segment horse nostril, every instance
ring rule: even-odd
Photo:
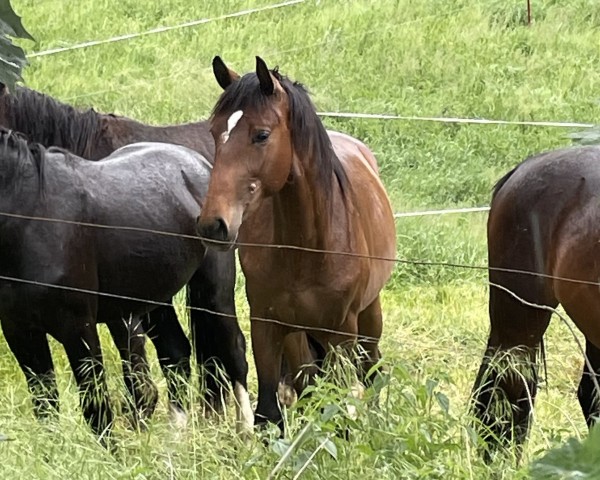
[[[228,229],[226,224],[224,220],[220,217],[218,217],[215,221],[215,233],[219,240],[226,240],[228,236]]]
[[[198,232],[201,237],[210,240],[222,241],[226,241],[228,236],[228,230],[226,222],[221,217],[217,217],[207,221],[202,221],[198,223]]]

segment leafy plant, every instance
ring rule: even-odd
[[[13,44],[10,37],[34,40],[24,27],[19,16],[14,11],[9,0],[0,0],[0,81],[11,89],[17,81],[22,81],[21,73],[23,68],[28,64],[23,48]]]
[[[600,464],[597,459],[597,455],[600,448],[600,428],[596,427],[590,431],[589,436],[582,441],[573,438],[568,440],[563,446],[551,450],[540,459],[534,462],[531,467],[531,478],[540,480],[559,479],[595,479],[600,478]]]

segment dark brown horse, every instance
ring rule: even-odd
[[[24,133],[34,141],[47,146],[56,146],[67,149],[79,156],[92,160],[98,160],[107,156],[120,147],[141,141],[161,142],[182,145],[196,151],[212,162],[214,155],[214,143],[210,134],[208,121],[201,121],[184,124],[161,126],[147,125],[130,118],[109,114],[98,113],[93,109],[81,110],[62,103],[49,96],[24,87],[17,87],[13,93],[8,92],[4,85],[0,83],[0,125]]]
[[[578,391],[579,401],[588,426],[592,425],[600,413],[598,382],[600,371],[600,292],[598,283],[600,276],[600,147],[577,147],[540,154],[526,160],[502,178],[495,187],[488,222],[488,238],[490,293],[489,309],[491,328],[486,352],[473,389],[473,410],[483,424],[482,436],[488,445],[487,457],[500,446],[515,441],[519,449],[527,434],[537,390],[539,353],[543,351],[542,339],[551,318],[552,310],[560,303],[586,338],[586,361]],[[534,275],[506,271],[511,270],[534,271]]]
[[[211,163],[214,155],[214,144],[206,121],[170,126],[150,126],[125,117],[97,113],[92,109],[82,111],[61,103],[50,97],[29,89],[19,87],[11,94],[1,85],[0,104],[0,125],[24,133],[31,140],[48,147],[55,146],[64,148],[83,158],[94,160],[102,159],[121,147],[135,142],[148,141],[171,143],[185,146],[199,153]],[[219,410],[223,403],[227,390],[219,373],[224,370],[232,384],[245,383],[247,368],[243,338],[235,316],[234,290],[235,280],[235,258],[233,252],[224,253],[209,251],[196,274],[191,278],[188,288],[188,302],[193,307],[224,313],[220,315],[193,309],[190,314],[194,342],[198,363],[206,372],[206,399],[213,408]],[[175,411],[184,409],[187,396],[177,394],[182,391],[180,384],[188,379],[190,374],[190,343],[184,333],[173,308],[159,307],[144,318],[143,327],[154,343],[161,367],[167,379],[170,399]],[[132,344],[142,341],[142,337],[136,336],[128,339],[115,338],[116,343],[130,345],[134,348],[143,348]],[[119,345],[121,351],[126,347]]]
[[[306,333],[324,348],[357,339],[366,352],[363,367],[367,368],[379,359],[378,342],[382,332],[382,315],[379,295],[393,268],[393,261],[374,260],[368,256],[395,258],[395,227],[389,200],[379,177],[375,158],[364,144],[346,135],[325,130],[305,89],[267,66],[258,56],[256,71],[240,78],[217,57],[213,62],[216,79],[225,90],[213,111],[211,129],[216,145],[215,164],[204,206],[199,221],[199,232],[207,245],[228,249],[240,242],[239,251],[251,313],[251,334],[259,386],[255,423],[282,422],[276,394],[283,353],[292,372],[300,372],[302,364],[311,361]],[[294,249],[254,248],[243,243],[290,245]],[[352,253],[358,257],[302,250],[311,249]],[[297,382],[300,392],[304,382]]]

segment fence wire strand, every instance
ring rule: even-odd
[[[571,128],[593,128],[595,124],[587,123],[546,121],[514,121],[477,118],[439,117],[427,117],[386,114],[343,112],[317,112],[321,117],[363,119],[413,121],[464,124],[507,125]],[[372,259],[421,266],[435,266],[492,271],[534,276],[555,280],[598,286],[599,282],[560,277],[532,271],[445,262],[380,257],[347,252],[313,249],[289,245],[239,243],[235,246],[300,250],[314,253],[338,255]],[[302,3],[306,0],[291,0],[281,3],[245,10],[210,18],[205,18],[176,25],[160,27],[145,31],[117,36],[101,40],[96,40],[32,53],[27,57],[34,58],[58,54],[64,52],[124,41],[179,29],[187,28],[229,18],[239,17]],[[201,241],[199,236],[134,227],[107,225],[85,222],[23,215],[0,211],[0,216],[36,221],[53,222],[88,227],[147,233],[171,236]],[[0,280],[93,295],[108,297],[120,300],[138,302],[155,306],[172,307],[171,303],[55,284],[15,277],[0,275]],[[487,282],[488,287],[500,289],[517,301],[529,307],[547,311],[558,316],[570,331],[589,370],[594,371],[584,348],[567,318],[554,307],[529,302],[504,286],[493,282]],[[270,318],[250,316],[250,320],[276,324],[288,327],[352,337],[354,339],[377,342],[377,338],[330,329],[289,323]],[[490,211],[488,206],[413,212],[396,212],[393,218],[401,218],[454,213],[465,213]],[[186,305],[185,309],[189,311],[194,310],[217,315],[238,318],[235,315],[200,307]],[[278,55],[336,41],[327,39],[314,45],[296,48],[273,53]],[[596,376],[591,375],[596,391],[600,391],[600,385]],[[90,92],[87,96],[103,93],[108,90],[97,92]],[[404,23],[411,23],[423,19],[415,19]]]
[[[210,239],[197,235],[192,235],[138,227],[101,224],[46,217],[25,215],[7,212],[0,212],[0,216],[24,220],[49,222],[66,224],[85,227],[145,233],[188,239],[201,242],[205,240],[211,243],[234,247],[255,248],[268,248],[272,249],[300,251],[317,254],[345,256],[355,258],[382,261],[420,266],[434,266],[498,272],[532,276],[578,284],[600,286],[600,282],[564,277],[527,270],[458,263],[454,262],[404,259],[344,251],[322,249],[305,247],[287,244],[280,244],[245,242],[237,242],[233,245],[229,242]]]
[[[240,11],[213,17],[200,19],[170,26],[157,27],[146,31],[126,34],[112,37],[106,39],[89,41],[64,47],[60,47],[32,53],[28,55],[28,58],[33,58],[57,54],[69,51],[82,49],[100,45],[109,44],[175,30],[192,27],[220,20],[244,16],[269,10],[291,6],[305,2],[307,0],[289,0],[285,2]]]
[[[524,121],[477,118],[443,117],[427,117],[390,114],[347,112],[317,112],[318,116],[338,118],[363,119],[386,120],[416,121],[427,122],[467,124],[501,125],[524,126],[554,127],[565,128],[591,128],[597,125],[590,123],[547,121]]]
[[[311,253],[326,254],[354,257],[420,266],[436,266],[487,271],[492,271],[545,278],[555,280],[587,285],[600,286],[600,282],[591,281],[562,277],[533,271],[525,270],[437,261],[401,259],[339,251],[308,248],[291,245],[247,243],[236,243],[237,247],[271,248],[304,251]],[[60,223],[91,228],[97,228],[146,233],[178,237],[200,241],[204,239],[199,236],[182,234],[157,230],[134,227],[108,225],[18,214],[6,212],[0,212],[0,216],[24,220]],[[32,280],[16,277],[0,275],[0,280],[42,287],[59,289],[73,292],[100,296],[158,306],[172,307],[171,303],[87,289]],[[354,339],[373,342],[379,340],[373,337],[331,329],[319,327],[313,327],[290,323],[271,318],[259,317],[251,315],[249,320],[274,324],[301,330],[316,331],[350,337]],[[194,310],[237,319],[235,315],[200,307],[186,306],[186,310]],[[527,305],[536,308],[548,308],[560,316],[556,309],[527,303],[501,285],[488,282],[490,286],[506,290],[515,298]]]

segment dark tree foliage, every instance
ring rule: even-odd
[[[27,60],[23,49],[12,42],[11,38],[20,38],[33,40],[33,37],[26,31],[21,22],[21,18],[14,12],[9,0],[0,0],[0,82],[12,89],[17,81],[22,81],[21,73],[23,68],[27,65]]]

